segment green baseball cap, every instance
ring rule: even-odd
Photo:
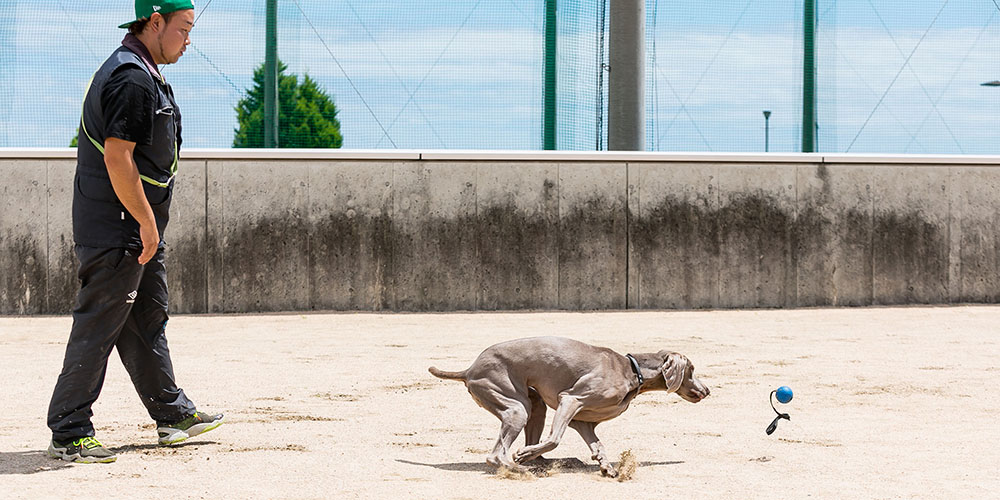
[[[153,13],[165,14],[181,10],[194,9],[194,4],[192,0],[135,0],[135,9],[136,19],[132,21],[120,25],[119,28],[127,28],[134,23],[151,17]]]

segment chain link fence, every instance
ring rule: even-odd
[[[329,118],[339,127],[344,148],[543,149],[546,0],[360,1],[278,0],[278,56],[284,65],[283,104],[310,107],[305,77],[336,106]],[[981,85],[1000,78],[1000,4],[995,0],[816,0],[817,150],[827,152],[999,154],[995,119],[1000,109],[1000,87]],[[804,0],[718,0],[646,1],[647,35],[646,149],[654,151],[801,151]],[[125,34],[115,26],[134,17],[130,1],[2,0],[0,8],[0,147],[63,147],[75,137],[84,85]],[[195,6],[198,19],[189,50],[178,64],[164,68],[184,114],[185,147],[233,148],[241,125],[236,108],[254,93],[254,72],[265,62],[265,0],[203,0]],[[558,0],[556,22],[556,150],[606,150],[609,71],[608,0]],[[299,117],[284,134],[317,134]]]

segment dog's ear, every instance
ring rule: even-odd
[[[664,361],[661,367],[661,371],[665,381],[667,391],[672,393],[677,391],[681,387],[688,365],[688,361],[686,357],[676,352],[665,352]]]

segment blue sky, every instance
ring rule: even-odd
[[[463,0],[443,1],[279,0],[279,54],[295,74],[309,73],[335,98],[347,148],[416,148],[540,149],[541,145],[543,1],[539,0]],[[818,0],[819,140],[822,151],[1000,154],[995,124],[1000,107],[1000,88],[982,87],[979,83],[1000,78],[1000,10],[992,0]],[[667,151],[762,151],[765,109],[770,110],[771,151],[797,151],[801,135],[802,0],[650,0],[647,5],[647,149]],[[0,4],[0,46],[11,49],[0,51],[0,146],[64,146],[75,133],[84,85],[101,61],[116,47],[124,33],[115,26],[132,17],[131,1],[3,0]],[[264,1],[211,0],[192,35],[193,47],[179,63],[163,70],[175,89],[184,118],[186,147],[229,147],[236,124],[234,107],[264,56]],[[560,149],[595,149],[598,134],[597,37],[598,0],[559,1],[558,142]],[[195,1],[200,13],[208,0]]]

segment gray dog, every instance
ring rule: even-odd
[[[617,475],[595,433],[596,425],[623,413],[637,394],[657,390],[675,392],[688,402],[698,402],[709,395],[709,389],[693,375],[694,366],[685,356],[671,351],[623,356],[609,349],[590,345],[570,339],[554,337],[536,337],[505,342],[488,347],[465,371],[447,373],[431,366],[430,373],[439,378],[463,381],[476,403],[499,418],[502,423],[499,438],[486,463],[521,471],[526,469],[520,465],[556,448],[567,427],[575,429],[588,445],[603,474],[613,477]],[[548,438],[540,443],[547,406],[556,410]],[[524,428],[526,446],[515,453],[513,462],[509,456],[511,445]]]

